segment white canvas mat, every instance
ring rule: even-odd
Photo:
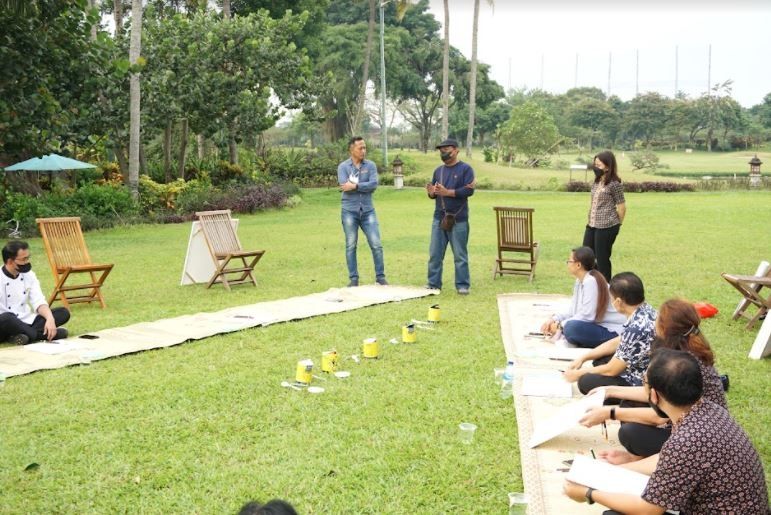
[[[60,368],[135,352],[172,346],[188,341],[270,324],[353,310],[374,305],[435,295],[437,291],[412,287],[368,285],[354,288],[336,288],[320,293],[229,308],[216,312],[187,315],[150,322],[143,322],[123,327],[106,329],[88,333],[96,339],[83,338],[79,336],[61,340],[61,344],[34,344],[30,346],[13,346],[0,348],[0,372],[7,377],[17,376],[40,370]],[[64,345],[57,348],[53,345]]]
[[[567,309],[570,298],[560,295],[516,294],[498,295],[499,313],[503,343],[507,358],[516,361],[518,370],[514,383],[514,403],[517,422],[524,489],[529,498],[527,514],[600,514],[605,508],[597,504],[576,503],[562,493],[563,484],[569,468],[563,461],[572,459],[577,455],[589,456],[591,449],[595,452],[618,447],[617,434],[618,426],[615,422],[608,424],[608,442],[603,436],[600,426],[589,428],[572,424],[568,427],[561,427],[558,433],[531,449],[529,445],[534,438],[543,437],[543,427],[538,424],[554,417],[569,404],[574,403],[582,398],[573,384],[573,398],[540,397],[523,395],[523,380],[528,375],[563,369],[568,362],[552,360],[548,357],[572,359],[586,351],[582,349],[559,349],[543,340],[526,336],[530,332],[538,332],[541,324],[550,314]]]

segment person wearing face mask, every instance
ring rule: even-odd
[[[672,434],[657,454],[643,460],[625,464],[624,468],[650,476],[640,496],[596,490],[567,480],[563,488],[565,495],[578,502],[598,503],[613,509],[605,514],[661,514],[668,510],[690,515],[722,513],[753,514],[767,514],[769,509],[764,470],[760,457],[746,433],[729,414],[725,408],[707,398],[704,388],[703,367],[691,352],[662,348],[653,352],[650,364],[643,378],[643,388],[650,403],[662,417],[673,421]]]
[[[7,243],[2,250],[3,262],[1,279],[0,320],[0,341],[8,341],[17,345],[24,345],[35,341],[67,338],[68,332],[62,327],[70,318],[70,312],[64,307],[51,309],[47,303],[35,274],[31,269],[29,246],[26,242],[15,240]]]
[[[609,151],[602,151],[594,157],[593,168],[595,179],[591,189],[591,204],[582,244],[594,250],[597,259],[598,269],[609,282],[612,276],[612,267],[611,260],[612,248],[626,214],[625,198],[622,184],[618,175],[616,159],[613,153]]]
[[[432,225],[428,267],[428,281],[426,287],[432,289],[442,289],[442,281],[443,260],[449,243],[453,251],[455,270],[455,285],[458,295],[468,295],[470,288],[470,277],[467,248],[469,235],[469,218],[468,199],[474,192],[475,178],[473,168],[466,163],[458,160],[458,142],[454,139],[446,139],[436,147],[444,164],[435,169],[431,183],[425,184],[428,197],[435,200],[435,207]]]
[[[605,399],[622,399],[620,407],[605,406],[589,410],[579,422],[588,428],[610,419],[622,421],[617,435],[619,440],[626,450],[602,451],[600,456],[615,464],[635,461],[657,453],[673,431],[670,421],[649,404],[646,391],[642,387],[607,386],[605,390]],[[680,299],[669,299],[661,305],[655,324],[656,337],[651,345],[652,352],[661,348],[686,351],[695,357],[700,368],[703,379],[704,397],[714,403],[727,409],[723,383],[714,366],[715,358],[708,341],[700,329],[700,318],[692,304]]]

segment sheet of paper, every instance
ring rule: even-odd
[[[596,407],[602,406],[604,401],[605,391],[598,391],[574,402],[561,407],[550,417],[537,423],[532,434],[528,444],[531,449],[553,438],[575,426],[583,416],[587,410]]]
[[[649,476],[615,465],[583,455],[576,455],[570,470],[566,476],[567,480],[605,492],[620,493],[635,495],[641,495],[647,484]]]
[[[82,345],[72,342],[60,343],[56,340],[53,341],[29,344],[24,346],[25,350],[51,355],[56,355],[84,348]]]
[[[543,371],[524,375],[522,382],[521,394],[527,396],[549,397],[562,398],[571,398],[573,395],[572,385],[564,380],[561,373],[557,371]]]

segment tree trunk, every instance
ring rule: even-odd
[[[144,143],[140,141],[139,152],[139,172],[146,172],[148,169],[146,158]]]
[[[115,27],[115,32],[116,36],[122,35],[123,29],[123,9],[122,0],[113,0],[113,12]],[[133,10],[133,3],[132,5],[132,12]]]
[[[362,79],[359,91],[356,108],[351,125],[351,129],[352,135],[356,135],[360,132],[363,119],[367,84],[369,80],[369,67],[371,59],[375,27],[376,0],[369,0],[369,14],[367,38],[364,60],[363,64]]]
[[[478,29],[479,9],[480,0],[474,0],[474,8],[472,38],[472,54],[470,76],[469,101],[469,111],[468,128],[466,142],[466,158],[472,158],[472,149],[475,120],[476,96],[477,68],[478,63],[477,52]]]
[[[202,161],[205,156],[205,138],[203,134],[197,134],[196,138],[197,144],[197,155],[198,159]]]
[[[116,145],[113,149],[116,159],[118,163],[119,169],[124,178],[124,183],[128,184],[127,180],[128,178],[128,161],[127,161],[124,148]]]
[[[230,164],[238,164],[238,151],[237,144],[235,136],[235,131],[230,127],[228,135],[228,140],[229,160]]]
[[[442,140],[447,139],[449,131],[448,129],[449,119],[449,24],[450,20],[449,15],[449,0],[444,0],[444,40],[442,78],[442,125],[441,129],[442,133]]]
[[[171,147],[172,125],[171,120],[168,120],[163,135],[163,163],[165,179],[166,183],[170,183],[172,179],[171,166]]]
[[[223,20],[230,20],[231,16],[231,11],[230,0],[223,0],[222,5]]]
[[[130,120],[129,143],[129,188],[133,197],[138,198],[139,154],[141,121],[140,102],[141,98],[140,89],[140,78],[139,73],[132,73],[130,77]],[[130,65],[135,65],[141,53],[141,40],[143,9],[142,0],[132,0],[132,18],[129,55]]]
[[[188,139],[188,119],[184,117],[181,121],[180,130],[180,137],[179,170],[178,176],[185,180],[186,154]]]
[[[96,23],[91,26],[91,32],[90,36],[92,41],[95,41],[97,38],[98,23],[97,25]],[[88,8],[91,9],[96,9],[98,8],[97,1],[99,0],[88,0]]]
[[[710,152],[712,151],[712,145],[713,129],[714,128],[710,127],[707,132],[707,151]]]

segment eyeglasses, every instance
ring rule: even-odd
[[[642,382],[643,386],[649,386],[649,381],[648,383],[647,377],[643,376],[642,378]]]
[[[30,258],[29,256],[25,258],[20,260],[14,260],[14,263],[21,265],[27,264],[30,262]]]
[[[564,263],[568,264],[578,262],[575,260],[566,260],[566,262]]]

